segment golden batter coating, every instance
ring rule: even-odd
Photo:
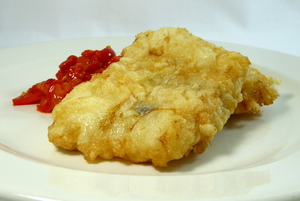
[[[156,31],[147,31],[136,36],[136,40],[122,51],[122,57],[120,61],[113,64],[101,74],[94,75],[91,81],[80,84],[59,104],[53,110],[53,123],[49,128],[48,136],[50,141],[57,146],[65,149],[81,151],[87,161],[92,161],[99,157],[106,159],[117,157],[131,161],[135,163],[150,162],[155,166],[166,167],[168,162],[188,155],[192,150],[196,153],[202,153],[211,142],[215,134],[221,130],[232,113],[258,112],[260,106],[270,104],[279,96],[272,85],[277,84],[277,80],[263,75],[255,69],[250,67],[249,59],[237,52],[228,51],[191,34],[186,29],[178,28],[163,28]],[[254,93],[252,80],[261,84]]]

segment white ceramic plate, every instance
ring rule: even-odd
[[[281,95],[273,106],[264,107],[260,115],[247,115],[233,116],[226,125],[223,131],[217,134],[211,147],[202,155],[193,155],[178,161],[171,162],[168,168],[155,168],[149,165],[135,165],[121,160],[103,161],[99,160],[95,163],[88,165],[80,153],[57,150],[47,139],[47,128],[51,123],[51,115],[37,112],[34,105],[13,107],[11,100],[34,84],[41,81],[54,76],[59,64],[71,54],[79,55],[85,49],[101,49],[110,44],[117,53],[133,41],[133,37],[115,37],[113,38],[95,38],[50,42],[10,48],[0,50],[1,109],[0,116],[0,199],[17,200],[70,200],[74,201],[91,200],[191,200],[195,199],[208,200],[227,200],[231,198],[238,200],[290,200],[300,198],[300,125],[299,121],[300,107],[300,84],[299,80],[300,70],[300,58],[278,52],[241,45],[216,42],[215,43],[231,50],[239,51],[250,58],[254,66],[258,67],[262,72],[281,79],[282,83],[278,88]]]

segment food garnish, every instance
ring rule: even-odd
[[[89,81],[94,74],[101,73],[112,63],[118,61],[119,57],[115,53],[113,49],[109,45],[107,47],[101,50],[87,50],[83,51],[79,57],[73,55],[69,56],[66,60],[59,65],[59,69],[56,75],[56,79],[52,78],[45,81],[40,82],[34,85],[25,92],[20,95],[12,100],[14,106],[20,105],[37,104],[37,110],[41,112],[47,113],[51,113],[55,105],[62,101],[62,100],[74,87],[83,82]]]

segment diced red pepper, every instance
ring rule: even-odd
[[[38,103],[37,108],[38,111],[46,113],[51,113],[55,105],[62,101],[65,96],[76,86],[81,83],[87,81],[91,79],[93,74],[98,73],[102,73],[111,63],[119,61],[120,57],[115,55],[115,53],[111,47],[107,45],[107,47],[101,50],[84,50],[79,58],[73,55],[69,56],[66,60],[59,65],[59,69],[56,75],[56,79],[50,79],[41,82],[34,85],[29,89],[18,97],[13,99],[13,105],[25,105]]]

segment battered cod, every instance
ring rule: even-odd
[[[278,80],[261,74],[257,69],[250,67],[251,63],[248,58],[237,52],[226,50],[191,34],[186,29],[166,27],[154,32],[150,30],[137,35],[133,44],[123,49],[120,61],[112,64],[101,74],[94,75],[92,80],[79,85],[60,103],[53,109],[53,123],[49,128],[48,136],[50,141],[57,146],[69,150],[78,150],[82,152],[86,160],[90,162],[97,158],[110,159],[117,157],[136,163],[150,162],[154,166],[166,167],[169,161],[179,159],[188,155],[192,151],[199,154],[203,153],[217,132],[221,131],[231,114],[236,113],[254,113],[259,112],[261,106],[271,104],[279,96],[273,85],[279,84]]]

